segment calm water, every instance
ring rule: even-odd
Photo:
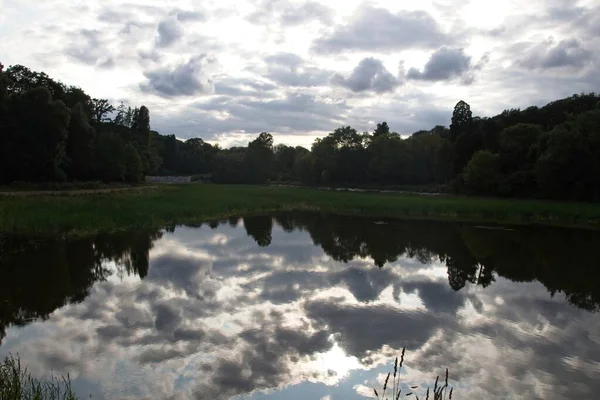
[[[600,233],[552,229],[526,229],[504,230],[449,223],[382,221],[307,213],[292,213],[270,217],[255,217],[153,231],[139,231],[66,241],[28,240],[5,237],[0,239],[0,356],[15,352],[32,373],[41,376],[51,371],[70,375],[81,398],[206,399],[233,398],[274,399],[358,399],[372,396],[403,346],[407,349],[401,380],[407,385],[430,384],[449,367],[456,399],[522,398],[598,398],[600,391],[600,300],[599,261]],[[413,390],[423,398],[425,385]]]

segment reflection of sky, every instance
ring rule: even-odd
[[[151,251],[149,275],[142,281],[131,276],[113,276],[105,282],[95,284],[85,301],[56,310],[48,320],[9,330],[0,350],[0,355],[17,352],[30,371],[41,376],[51,370],[64,374],[69,372],[84,399],[90,393],[95,399],[138,398],[208,399],[223,398],[290,399],[343,399],[371,397],[370,387],[382,388],[381,380],[403,347],[408,349],[402,379],[409,384],[430,383],[447,368],[461,398],[588,398],[600,389],[600,321],[596,315],[573,308],[559,295],[552,299],[540,283],[513,283],[501,278],[488,288],[469,286],[456,293],[449,287],[445,265],[436,262],[426,265],[404,257],[380,270],[368,259],[342,264],[334,261],[311,242],[308,232],[286,233],[275,225],[271,246],[259,248],[241,225],[237,228],[221,225],[216,230],[180,228],[156,241]]]

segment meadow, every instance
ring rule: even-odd
[[[526,225],[546,225],[572,227],[600,228],[600,205],[592,203],[581,203],[549,201],[403,193],[359,192],[346,192],[298,187],[198,184],[164,185],[144,190],[121,191],[108,193],[54,193],[50,195],[20,196],[0,196],[0,231],[7,233],[42,235],[80,235],[136,228],[159,228],[169,225],[202,222],[236,216],[264,214],[280,211],[304,209],[346,215],[355,215],[381,218],[426,219],[495,224]]]

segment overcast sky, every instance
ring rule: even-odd
[[[454,104],[461,99],[469,103],[475,115],[490,116],[509,108],[539,105],[575,93],[600,90],[600,2],[596,0],[496,0],[442,0],[430,2],[419,0],[332,1],[274,0],[127,0],[0,0],[0,59],[5,65],[22,64],[67,83],[83,87],[91,96],[150,107],[152,128],[183,139],[197,137],[226,146],[246,143],[263,130],[274,134],[276,143],[311,146],[312,140],[344,124],[372,132],[377,122],[387,121],[393,130],[406,135],[439,124],[448,125]]]

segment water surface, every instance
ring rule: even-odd
[[[393,369],[393,359],[406,347],[405,368],[401,370],[402,383],[420,396],[448,366],[456,399],[521,398],[596,398],[600,393],[600,294],[597,252],[600,236],[597,232],[543,228],[514,228],[510,230],[451,223],[377,220],[307,213],[288,213],[273,216],[238,218],[196,226],[172,227],[157,231],[138,231],[68,240],[0,237],[0,356],[16,352],[31,372],[42,377],[50,371],[70,375],[81,399],[160,399],[357,399],[373,397],[372,387],[380,389],[386,373]]]

